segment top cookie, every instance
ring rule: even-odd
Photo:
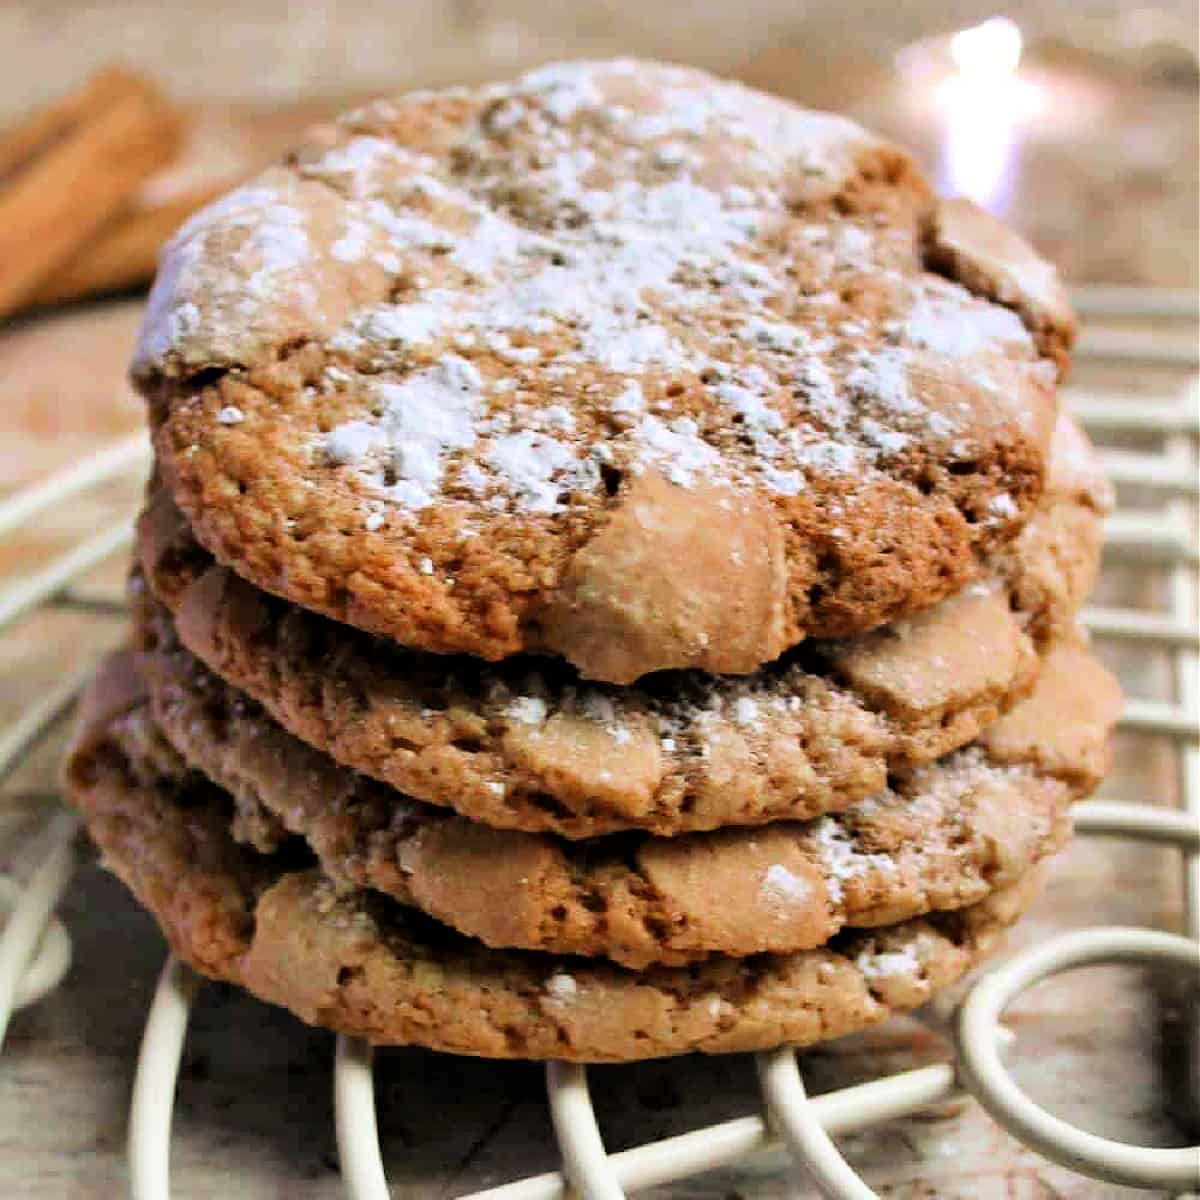
[[[412,647],[496,659],[525,649],[561,653],[589,677],[621,684],[666,667],[746,674],[807,636],[848,636],[915,612],[962,588],[996,548],[1016,535],[1038,499],[1072,321],[1051,269],[1017,238],[962,201],[938,205],[908,157],[852,124],[678,67],[622,61],[543,67],[508,85],[414,95],[354,112],[185,226],[164,253],[133,368],[151,403],[161,470],[203,544],[263,589]]]

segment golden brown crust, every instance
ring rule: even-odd
[[[629,688],[588,687],[553,662],[530,658],[492,666],[406,652],[273,599],[217,565],[199,549],[167,495],[154,491],[139,527],[140,558],[153,590],[173,612],[180,640],[215,672],[255,698],[291,733],[342,762],[430,803],[446,805],[487,824],[582,837],[629,827],[665,834],[782,819],[805,819],[839,809],[883,789],[888,775],[936,759],[968,742],[1034,685],[1040,649],[1068,628],[1098,559],[1100,519],[1090,492],[1061,470],[1062,486],[997,564],[1006,582],[998,588],[976,587],[890,629],[839,643],[817,643],[748,679],[673,674]],[[956,669],[944,669],[951,647]]]
[[[507,86],[415,96],[373,106],[315,133],[293,157],[191,222],[166,252],[133,370],[150,403],[163,476],[207,549],[262,589],[412,648],[498,659],[525,650],[556,649],[588,676],[619,683],[674,666],[748,672],[808,636],[843,637],[916,613],[960,589],[1021,529],[1041,494],[1055,406],[1053,370],[1069,340],[1053,295],[1023,285],[1045,266],[1014,237],[989,236],[983,251],[946,223],[908,157],[854,126],[695,72],[641,62],[548,67]],[[658,529],[613,558],[606,529],[637,536],[649,472],[669,480],[670,536]],[[747,514],[742,535],[711,516],[718,492]],[[753,553],[740,564],[730,556],[753,533]]]
[[[176,954],[206,975],[240,983],[256,995],[290,1009],[303,1020],[384,1044],[410,1044],[470,1055],[620,1062],[695,1051],[719,1053],[816,1042],[860,1029],[925,1002],[993,951],[1001,933],[1035,897],[1036,873],[972,907],[871,931],[840,935],[822,949],[632,972],[611,964],[526,952],[487,950],[363,891],[340,895],[317,871],[289,868],[286,861],[239,848],[221,828],[227,817],[209,789],[195,780],[180,782],[158,748],[163,774],[138,776],[126,757],[130,723],[116,717],[107,730],[89,727],[77,741],[67,771],[68,787],[106,861],[161,923]],[[132,744],[139,754],[145,738],[138,732]]]
[[[155,723],[184,759],[235,798],[234,837],[273,851],[290,833],[307,838],[327,876],[340,886],[380,890],[491,946],[605,956],[637,969],[653,962],[681,963],[716,952],[737,956],[820,946],[844,926],[875,926],[969,905],[1014,882],[1061,845],[1068,832],[1067,803],[1084,788],[1114,714],[1094,707],[997,763],[972,748],[949,756],[844,812],[806,825],[786,823],[661,839],[636,837],[573,843],[547,836],[488,827],[416,802],[341,766],[290,736],[250,701],[212,675],[184,650],[159,646],[139,658]],[[999,723],[1022,728],[1047,728],[1044,696],[1060,692],[1050,672],[1031,696]],[[1097,672],[1069,655],[1050,659],[1094,682]]]

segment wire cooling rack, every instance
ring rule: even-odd
[[[1173,667],[1174,700],[1127,699],[1121,726],[1165,740],[1175,752],[1180,808],[1093,801],[1076,807],[1076,828],[1083,835],[1129,838],[1176,847],[1182,854],[1186,935],[1139,928],[1099,927],[1053,937],[987,971],[964,996],[955,1025],[955,1059],[809,1098],[790,1047],[757,1056],[764,1111],[608,1155],[592,1108],[585,1067],[553,1062],[546,1065],[546,1088],[563,1169],[472,1194],[475,1200],[550,1200],[575,1192],[591,1200],[616,1200],[626,1193],[692,1176],[780,1142],[825,1197],[860,1200],[874,1195],[831,1140],[969,1092],[1002,1127],[1045,1157],[1095,1179],[1175,1193],[1200,1188],[1200,1148],[1149,1148],[1104,1139],[1054,1116],[1025,1094],[1004,1065],[1002,1051],[1013,1035],[1000,1023],[1005,1008],[1034,983],[1061,972],[1098,963],[1152,964],[1200,977],[1200,653],[1197,605],[1200,388],[1196,295],[1093,287],[1077,295],[1078,308],[1097,325],[1086,327],[1076,359],[1144,369],[1167,381],[1150,396],[1094,386],[1067,388],[1066,403],[1098,440],[1133,439],[1142,449],[1103,452],[1123,502],[1106,523],[1106,561],[1133,560],[1165,575],[1169,603],[1164,613],[1130,608],[1090,608],[1082,615],[1094,638],[1130,642],[1168,654]],[[78,822],[72,814],[57,810],[49,822],[48,853],[22,886],[0,875],[0,912],[8,911],[0,942],[0,1048],[12,1012],[40,1000],[62,980],[71,964],[71,939],[53,911],[73,877]],[[128,1152],[134,1200],[168,1200],[172,1111],[191,1005],[203,981],[175,959],[167,959],[143,1031],[130,1114]],[[382,1200],[389,1195],[377,1131],[371,1047],[344,1036],[337,1041],[334,1076],[336,1129],[343,1181],[350,1200]],[[107,481],[144,472],[150,458],[145,436],[132,436],[0,503],[0,537]],[[95,533],[0,594],[0,633],[41,606],[80,605],[74,582],[132,542],[128,522]],[[72,705],[91,668],[57,682],[0,735],[0,783],[9,775]],[[1185,338],[1163,339],[1155,326],[1159,321],[1184,325]],[[1192,1054],[1200,1050],[1200,1013],[1186,1030]],[[1186,1099],[1200,1111],[1200,1096]]]

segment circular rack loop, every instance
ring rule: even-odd
[[[1200,1188],[1200,1146],[1181,1148],[1139,1147],[1093,1135],[1048,1112],[1024,1092],[1001,1061],[998,1046],[999,1019],[1005,1008],[1026,989],[1051,976],[1083,966],[1101,964],[1173,965],[1200,976],[1200,945],[1180,936],[1150,930],[1112,927],[1086,930],[1059,936],[993,969],[973,987],[960,1007],[956,1028],[961,1075],[975,1098],[1007,1130],[1054,1161],[1095,1178],[1137,1187],[1166,1189],[1174,1192]]]
[[[51,917],[46,925],[30,922],[35,940],[32,954],[20,974],[15,976],[16,984],[12,991],[10,1011],[18,1011],[40,1000],[57,986],[65,976],[71,961],[71,944],[65,928],[57,917]],[[20,919],[18,905],[28,894],[9,876],[0,876],[0,909],[7,913],[5,933]]]
[[[75,862],[74,842],[79,820],[72,814],[60,812],[52,820],[49,833],[50,850],[23,889],[8,876],[0,876],[0,908],[8,913],[0,938],[0,1047],[4,1040],[12,1013],[42,998],[63,979],[71,962],[71,944],[66,929],[53,912],[73,873]]]

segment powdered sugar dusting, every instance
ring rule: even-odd
[[[377,342],[421,343],[429,341],[440,332],[443,316],[434,305],[415,304],[406,306],[385,308],[366,313],[362,321],[362,335]]]
[[[978,354],[982,351],[1002,349],[1006,344],[1032,352],[1032,339],[1017,315],[1005,308],[979,301],[963,288],[949,283],[931,281],[920,294],[907,319],[904,333],[911,344],[950,358],[963,358]]]
[[[458,356],[446,355],[434,367],[416,373],[401,382],[378,382],[373,389],[383,409],[379,419],[351,421],[335,428],[321,440],[324,452],[335,464],[352,466],[405,508],[418,509],[432,503],[442,476],[444,451],[467,448],[476,440],[475,423],[481,380],[474,366]]]
[[[668,425],[655,416],[645,416],[633,430],[636,460],[640,467],[657,466],[671,482],[684,487],[694,486],[698,474],[716,471],[720,462],[720,457],[717,451],[698,436],[696,423],[689,418],[679,418]]]
[[[302,214],[297,208],[281,203],[272,203],[258,210],[252,223],[247,220],[246,225],[250,232],[236,253],[241,258],[257,261],[247,275],[245,285],[251,293],[262,292],[279,273],[302,267],[308,259],[310,245]]]
[[[302,165],[302,173],[309,177],[323,179],[337,186],[351,198],[365,198],[376,194],[385,188],[390,177],[408,170],[426,171],[435,168],[434,160],[425,155],[418,155],[390,140],[370,135],[358,135],[328,150],[319,159]]]
[[[1025,360],[1032,344],[1014,314],[918,270],[909,232],[879,217],[829,213],[828,197],[872,138],[849,121],[813,113],[687,69],[620,62],[550,64],[507,84],[455,95],[453,153],[424,131],[444,118],[431,94],[375,107],[344,123],[338,144],[304,150],[293,167],[239,190],[183,227],[151,299],[141,355],[148,361],[199,335],[207,316],[181,281],[200,271],[229,285],[228,319],[252,332],[265,311],[304,315],[331,296],[358,306],[335,317],[321,339],[333,358],[324,387],[344,405],[362,396],[371,408],[316,440],[323,460],[356,476],[374,503],[416,513],[436,503],[546,516],[562,513],[583,493],[601,495],[603,466],[635,474],[653,467],[682,489],[710,481],[795,497],[817,476],[847,476],[885,470],[924,436],[953,437],[955,419],[927,409],[915,364],[987,353]],[[412,131],[413,147],[362,130],[381,120]],[[856,278],[883,298],[878,305],[856,305]]]
[[[627,381],[621,391],[613,400],[611,404],[611,412],[622,414],[632,414],[641,413],[645,407],[645,398],[640,384],[636,381]]]
[[[299,303],[312,307],[316,298],[312,283],[303,276],[310,262],[311,245],[304,211],[293,200],[294,182],[279,186],[249,185],[237,189],[193,215],[174,235],[161,254],[159,271],[147,305],[133,363],[136,370],[208,335],[224,339],[228,329],[254,316],[276,291],[282,275],[293,275],[289,290]],[[209,266],[210,245],[220,247],[222,270],[214,272]],[[204,297],[204,309],[197,301]]]
[[[576,464],[576,455],[572,449],[560,441],[539,432],[523,431],[493,441],[484,453],[484,460],[503,484],[516,498],[521,510],[536,513],[551,513],[559,510],[561,505],[558,499],[559,488],[555,481]]]
[[[266,186],[246,185],[234,190],[198,211],[180,226],[173,239],[178,246],[189,243],[199,235],[209,230],[223,226],[233,228],[253,226],[257,221],[260,213],[268,212],[279,203],[280,196],[277,190]]]
[[[912,395],[908,377],[908,360],[904,351],[888,348],[873,351],[859,351],[853,357],[853,365],[845,380],[847,388],[860,399],[878,406],[886,412],[895,415],[912,415],[922,413],[922,408]]]
[[[873,871],[894,873],[896,869],[894,861],[886,855],[862,852],[855,846],[840,823],[831,817],[821,817],[814,827],[813,837],[825,868],[827,889],[832,902],[839,903],[844,899],[844,883]]]
[[[584,107],[593,107],[603,102],[590,73],[570,63],[551,64],[526,73],[520,80],[520,90],[535,94],[551,114],[559,121],[568,120]]]
[[[785,907],[795,905],[804,901],[810,897],[811,889],[807,881],[801,878],[781,864],[772,864],[765,873],[761,887],[761,894],[768,904],[778,907]]]
[[[873,979],[903,976],[918,977],[922,968],[915,943],[909,942],[900,951],[876,951],[873,945],[860,952],[855,959],[855,966],[866,978]]]

